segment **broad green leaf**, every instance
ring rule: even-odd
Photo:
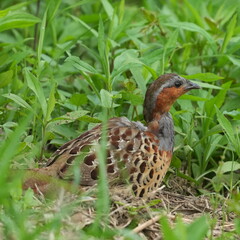
[[[4,87],[10,83],[12,82],[13,75],[13,71],[11,70],[10,70],[0,73],[0,88]]]
[[[235,161],[229,161],[225,162],[219,166],[217,172],[222,173],[222,174],[228,172],[235,171],[240,169],[240,163],[239,163]]]
[[[25,28],[34,25],[39,22],[40,22],[40,19],[28,13],[20,12],[10,12],[9,14],[1,18],[0,19],[0,32],[10,29],[17,28]]]
[[[196,73],[198,74],[186,75],[180,75],[187,79],[196,79],[206,82],[211,82],[219,80],[225,78],[220,76],[219,76],[213,73]]]
[[[80,110],[76,111],[70,112],[61,116],[50,120],[50,121],[47,126],[48,130],[53,128],[54,126],[58,125],[67,124],[75,121],[80,118],[84,116],[89,112],[84,110],[83,110]]]
[[[31,3],[30,0],[29,2],[25,2],[13,5],[3,10],[0,10],[0,18],[4,17],[6,15],[11,11],[13,11],[18,10]]]
[[[236,109],[238,110],[228,111],[224,111],[223,114],[226,115],[233,117],[235,119],[236,119],[240,120],[240,109]]]
[[[19,105],[23,107],[32,111],[32,109],[30,105],[23,99],[21,97],[11,93],[7,94],[3,94],[2,96],[10,99]]]
[[[123,72],[136,66],[140,66],[144,65],[138,58],[138,53],[136,50],[132,49],[124,51],[122,54],[121,54],[115,58],[114,63],[114,70],[112,74],[112,78],[116,77],[117,76]]]
[[[107,91],[108,90],[103,89],[100,91],[101,101],[101,105],[106,108],[111,108],[112,106],[112,94]]]
[[[235,28],[237,21],[237,14],[235,14],[232,18],[230,22],[227,26],[227,28],[224,39],[220,52],[223,53],[225,52],[226,48],[234,33]]]
[[[82,121],[90,123],[99,123],[103,122],[99,119],[93,117],[87,116],[89,115],[85,115],[81,117],[80,116],[79,121]]]
[[[124,93],[123,96],[125,99],[130,101],[132,105],[136,106],[138,105],[142,105],[143,103],[143,96],[135,94],[129,93]]]
[[[234,56],[230,55],[226,55],[229,60],[236,66],[240,67],[240,59]]]
[[[88,100],[86,94],[82,94],[76,93],[72,95],[69,101],[74,105],[79,106],[86,104]]]

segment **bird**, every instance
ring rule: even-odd
[[[166,173],[169,168],[173,154],[174,142],[174,126],[172,117],[169,111],[174,102],[182,95],[193,89],[200,89],[199,85],[188,80],[174,73],[168,73],[159,77],[150,84],[146,92],[143,107],[143,114],[146,124],[146,126],[140,122],[131,121],[125,117],[115,117],[108,120],[106,126],[106,130],[107,134],[106,138],[107,142],[106,153],[106,171],[108,176],[109,182],[129,184],[132,192],[136,197],[144,197],[148,195],[159,188]],[[74,175],[72,166],[78,164],[80,173],[80,180],[79,184],[83,186],[91,186],[96,184],[98,180],[99,163],[97,153],[97,147],[101,141],[103,125],[99,124],[92,129],[83,133],[78,137],[66,143],[56,150],[47,162],[45,167],[30,170],[31,174],[26,178],[23,184],[23,189],[32,188],[35,192],[39,190],[43,192],[50,189],[49,179],[59,179],[73,181]]]

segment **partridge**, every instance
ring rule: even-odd
[[[107,122],[107,144],[106,169],[109,181],[118,182],[126,182],[130,184],[133,193],[138,197],[142,197],[155,190],[159,187],[170,165],[173,153],[174,139],[174,127],[172,118],[169,112],[170,108],[177,98],[192,89],[200,89],[198,85],[175,74],[166,74],[161,76],[148,87],[145,97],[143,109],[143,114],[147,125],[145,126],[141,123],[128,120],[126,117],[112,118]],[[57,150],[49,160],[44,168],[32,169],[31,177],[27,178],[23,185],[25,189],[29,187],[35,190],[37,189],[44,192],[48,187],[49,182],[46,178],[37,176],[47,176],[47,178],[57,178],[69,180],[73,180],[74,176],[72,166],[78,164],[80,171],[80,185],[90,186],[96,184],[98,177],[98,167],[99,163],[97,158],[96,147],[100,142],[102,134],[102,125],[100,124],[76,138],[66,143]]]

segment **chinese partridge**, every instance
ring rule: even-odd
[[[161,76],[149,86],[145,96],[143,113],[147,126],[145,126],[139,122],[133,122],[124,117],[114,118],[108,120],[107,127],[107,150],[106,165],[109,181],[130,183],[133,192],[137,197],[142,197],[155,190],[159,187],[169,167],[173,153],[174,139],[174,129],[172,117],[169,112],[170,108],[177,98],[192,89],[200,89],[198,85],[175,74],[166,74]],[[93,185],[97,182],[98,176],[98,161],[96,151],[96,147],[100,141],[102,133],[102,125],[100,124],[76,138],[66,143],[57,150],[48,161],[46,167],[31,170],[32,174],[24,183],[24,188],[39,189],[44,192],[48,187],[48,179],[36,177],[39,175],[69,180],[73,180],[74,177],[72,165],[79,164],[80,174],[80,185]]]

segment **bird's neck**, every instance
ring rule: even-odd
[[[156,115],[154,119],[150,122],[148,124],[148,130],[158,137],[159,141],[159,150],[164,151],[168,151],[173,152],[174,142],[174,127],[172,117],[170,113],[168,112],[165,113]]]

